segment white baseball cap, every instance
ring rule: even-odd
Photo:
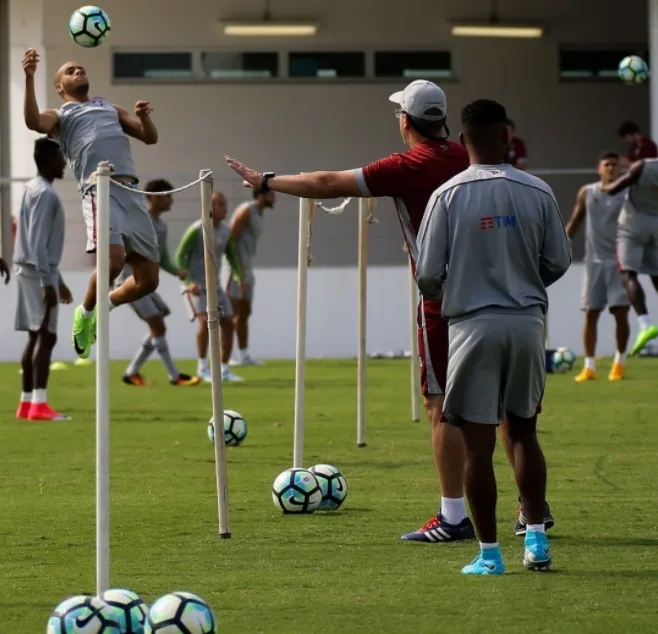
[[[447,111],[447,98],[443,90],[438,86],[432,82],[425,80],[415,80],[408,85],[403,91],[396,92],[389,97],[390,101],[399,105],[403,111],[413,117],[428,121],[438,121],[446,117]]]

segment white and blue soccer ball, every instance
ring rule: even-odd
[[[47,627],[47,634],[123,634],[120,626],[111,608],[100,598],[88,595],[80,595],[69,598],[56,607],[49,619]]]
[[[310,468],[309,471],[314,474],[320,486],[322,493],[322,501],[319,506],[318,510],[335,510],[339,508],[346,499],[348,490],[346,481],[343,475],[336,467],[326,464],[319,464]]]
[[[306,469],[298,468],[291,468],[279,474],[272,484],[272,496],[275,506],[285,514],[294,513],[311,513],[318,509],[323,500],[321,488],[315,475]]]
[[[247,436],[247,424],[243,417],[238,413],[232,410],[224,410],[224,437],[226,446],[237,446],[241,444]],[[214,443],[215,434],[213,417],[211,417],[208,426],[207,433],[210,441]]]
[[[148,613],[144,633],[149,634],[217,634],[218,630],[216,618],[210,606],[200,597],[192,593],[178,591],[163,596],[153,603]]]
[[[92,48],[101,45],[105,40],[111,29],[111,23],[109,17],[105,11],[98,7],[89,5],[81,7],[72,14],[69,21],[69,31],[72,38],[77,44],[86,48]]]
[[[621,60],[618,69],[619,78],[624,82],[631,85],[637,85],[642,83],[647,80],[649,73],[648,65],[641,57],[634,55],[630,55]]]
[[[144,634],[144,630],[146,619],[148,612],[148,607],[144,600],[137,594],[127,589],[110,589],[103,593],[100,598],[111,608],[118,623],[122,634]]]
[[[576,361],[576,354],[570,349],[566,347],[560,347],[555,350],[552,357],[553,371],[556,373],[565,373],[571,371]]]

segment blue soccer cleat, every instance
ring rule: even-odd
[[[499,547],[490,549],[481,550],[480,554],[468,565],[461,570],[461,573],[467,575],[478,575],[482,576],[495,575],[503,575],[505,572],[505,565],[502,558],[502,554]]]
[[[528,530],[526,534],[525,541],[525,550],[523,562],[526,569],[538,571],[546,570],[551,566],[552,560],[549,547],[549,543],[545,533],[540,533]]]
[[[401,535],[401,540],[428,543],[451,542],[470,540],[475,538],[475,533],[473,525],[471,521],[468,517],[463,520],[457,525],[447,523],[440,512],[415,531]]]

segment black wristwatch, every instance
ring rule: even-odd
[[[261,184],[260,189],[262,193],[266,193],[270,191],[270,188],[268,184],[268,180],[271,178],[275,177],[275,173],[270,171],[271,172],[267,172],[263,173],[263,176]]]

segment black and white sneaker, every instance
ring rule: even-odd
[[[514,528],[514,534],[517,536],[525,536],[526,534],[527,524],[526,519],[523,513],[523,508],[520,497],[518,502],[522,505],[519,510],[519,515]],[[544,513],[544,522],[545,530],[548,530],[553,527],[555,523],[549,504],[545,502]]]

